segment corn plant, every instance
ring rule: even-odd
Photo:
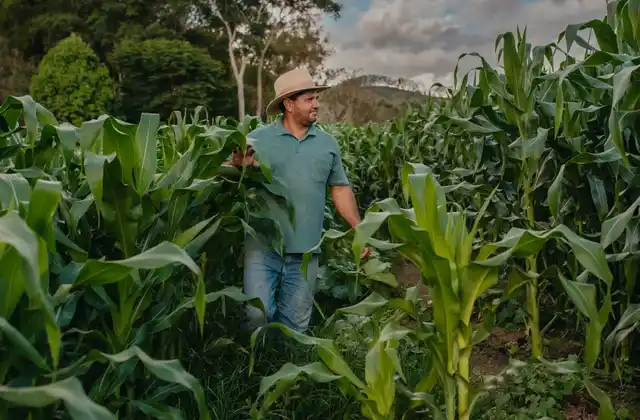
[[[401,191],[403,157],[429,166],[447,193],[470,217],[477,214],[488,192],[499,186],[478,227],[478,235],[490,242],[504,236],[512,227],[543,232],[563,224],[580,235],[599,241],[605,249],[615,277],[610,289],[613,294],[624,293],[615,311],[621,316],[636,296],[637,259],[636,210],[639,148],[637,128],[634,122],[638,100],[634,83],[638,77],[639,42],[636,27],[637,1],[623,0],[609,3],[606,18],[570,25],[560,33],[556,42],[534,47],[527,41],[527,29],[500,34],[496,39],[499,67],[493,68],[485,58],[475,53],[463,54],[458,60],[476,60],[478,64],[466,74],[458,75],[458,64],[454,70],[454,87],[448,90],[448,98],[440,105],[411,110],[397,122],[358,128],[340,126],[332,127],[347,155],[345,159],[365,204],[391,197],[402,203],[404,197]],[[558,319],[555,315],[543,329],[539,306],[545,287],[557,291],[558,282],[541,274],[559,264],[575,278],[580,275],[578,262],[565,244],[557,243],[524,261],[513,262],[521,271],[537,273],[516,285],[526,288],[526,323],[531,339],[531,352],[534,359],[544,354],[543,333]],[[629,349],[625,339],[617,363],[628,359]],[[388,143],[396,144],[394,158],[384,155]],[[571,56],[570,51],[577,46],[585,49],[584,57]],[[608,289],[601,283],[598,290],[605,296]],[[583,37],[581,31],[590,31],[589,38]],[[382,189],[382,183],[395,187]]]
[[[255,348],[258,337],[267,328],[276,328],[302,345],[314,346],[321,361],[302,366],[286,363],[277,372],[262,379],[258,396],[252,408],[252,420],[264,418],[272,404],[294,386],[301,378],[302,374],[317,382],[325,383],[334,382],[344,394],[360,402],[362,415],[369,420],[390,420],[395,418],[396,375],[404,376],[397,350],[400,341],[409,335],[412,331],[391,320],[379,328],[375,328],[375,334],[368,346],[365,364],[364,379],[359,378],[341,355],[340,351],[333,340],[313,337],[296,332],[279,323],[273,323],[257,329],[252,336],[252,348]],[[379,307],[387,301],[375,291],[371,296],[355,306],[339,309],[339,313],[369,314],[372,308]],[[415,312],[401,299],[391,300],[410,312]],[[258,400],[264,396],[262,404],[258,409]],[[252,356],[251,367],[254,362]],[[376,327],[376,323],[371,324]]]
[[[414,391],[408,392],[412,399],[427,402],[433,400],[424,395],[438,382],[442,387],[446,400],[444,414],[432,404],[434,416],[448,419],[469,419],[474,405],[481,394],[473,391],[470,386],[470,357],[473,346],[488,337],[489,331],[473,317],[476,301],[489,289],[498,284],[501,269],[511,258],[526,258],[539,252],[547,241],[554,239],[568,245],[586,271],[602,279],[606,284],[610,284],[612,275],[607,265],[604,252],[599,244],[580,237],[563,225],[544,232],[513,228],[501,241],[494,243],[476,243],[478,225],[496,190],[487,197],[470,231],[465,213],[458,210],[454,203],[447,203],[445,192],[428,166],[417,164],[408,164],[405,169],[403,188],[407,200],[414,205],[410,208],[402,208],[394,198],[378,201],[368,210],[364,219],[355,229],[352,249],[357,263],[363,246],[370,244],[386,249],[395,249],[411,261],[420,269],[422,281],[428,286],[434,323],[422,323],[415,311],[417,297],[413,292],[404,303],[372,296],[348,311],[368,316],[386,304],[408,316],[418,318],[414,328],[398,327],[397,321],[380,327],[381,332],[370,348],[370,352],[380,351],[378,340],[393,338],[398,339],[410,334],[423,342],[430,352],[431,369]],[[388,384],[395,372],[402,371],[397,355],[387,354],[389,360],[367,359],[367,369],[387,379],[377,385],[367,377],[367,385],[356,382],[344,363],[337,363],[336,349],[326,350],[321,346],[330,346],[329,342],[293,335],[299,342],[319,346],[318,351],[326,367],[334,374],[348,379],[367,396],[366,403],[375,402],[378,412],[362,409],[368,419],[388,419],[394,388]],[[562,285],[579,308],[586,311],[593,327],[587,354],[587,364],[592,368],[599,352],[601,328],[609,313],[605,308],[598,317],[595,304],[595,286],[562,279]],[[390,244],[372,237],[382,224],[386,224],[393,240]],[[275,385],[281,376],[266,378],[264,385]],[[384,403],[371,395],[385,395],[388,400]],[[329,238],[340,237],[337,232],[329,232]],[[278,327],[291,335],[283,326]],[[324,358],[330,352],[331,358]]]
[[[371,420],[396,417],[398,394],[410,398],[414,409],[425,404],[438,419],[469,418],[483,391],[469,388],[470,350],[490,334],[495,308],[521,287],[526,288],[527,327],[531,335],[531,355],[558,373],[583,371],[585,388],[599,404],[599,418],[613,418],[611,401],[592,379],[599,369],[607,373],[613,365],[619,378],[625,363],[633,359],[633,334],[639,320],[637,280],[640,254],[639,134],[636,122],[640,57],[639,0],[610,1],[606,18],[567,26],[554,43],[535,47],[527,41],[527,30],[503,33],[496,39],[499,66],[493,68],[484,57],[469,53],[459,59],[477,60],[478,66],[460,77],[454,69],[455,82],[444,101],[431,102],[385,124],[324,126],[336,136],[365,218],[359,227],[344,233],[334,217],[322,242],[336,262],[352,252],[354,260],[334,267],[342,272],[331,280],[335,291],[344,280],[350,299],[367,298],[337,312],[368,316],[373,331],[362,376],[355,374],[331,340],[300,335],[276,326],[298,342],[316,347],[321,361],[305,366],[288,365],[264,379],[252,415],[259,417],[302,376],[334,384],[361,404],[363,415]],[[243,295],[235,283],[243,271],[238,259],[243,235],[253,235],[277,248],[282,240],[270,214],[287,205],[285,191],[270,175],[269,167],[237,169],[223,165],[233,147],[246,148],[246,135],[261,123],[257,118],[210,118],[202,107],[187,115],[175,111],[167,122],[144,112],[136,125],[106,115],[78,126],[63,124],[30,97],[9,97],[0,108],[0,383],[0,417],[56,418],[64,408],[72,418],[209,416],[200,382],[178,362],[194,345],[203,351],[225,338],[208,335],[208,305],[218,302],[224,311],[227,299],[262,307],[259,301]],[[576,332],[585,335],[583,364],[545,360],[544,331],[560,317],[557,311],[545,328],[541,300],[559,295],[575,309]],[[412,288],[401,295],[385,261],[391,249],[418,266],[430,296],[427,301]],[[431,367],[417,387],[407,385],[396,348],[406,337],[423,344]],[[365,244],[380,250],[375,259],[361,264],[359,254]],[[443,412],[431,392],[438,386],[445,392]],[[584,56],[570,55],[575,45],[585,50]],[[416,309],[427,306],[432,320]],[[191,392],[185,400],[178,391]]]
[[[9,98],[0,109],[0,139],[3,149],[0,176],[0,260],[0,332],[2,360],[0,367],[0,417],[57,417],[61,400],[72,419],[129,417],[143,415],[159,418],[184,415],[184,410],[205,420],[210,416],[200,381],[184,369],[179,360],[189,339],[179,332],[189,325],[183,314],[191,312],[199,328],[193,332],[204,338],[207,304],[230,299],[262,308],[261,301],[244,296],[234,284],[211,293],[207,287],[225,271],[223,265],[244,234],[267,236],[276,245],[280,237],[278,227],[269,223],[269,205],[286,204],[286,197],[277,194],[277,181],[265,186],[270,178],[268,165],[256,171],[223,166],[233,147],[246,148],[246,134],[260,123],[255,117],[239,124],[232,120],[219,120],[216,126],[194,114],[190,123],[178,118],[176,124],[161,125],[156,114],[142,114],[139,124],[131,124],[106,115],[78,126],[59,124],[49,112],[27,96]],[[173,408],[167,400],[183,389],[191,392],[194,403]]]

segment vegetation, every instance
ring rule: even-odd
[[[37,67],[31,62],[25,61],[22,54],[10,45],[6,38],[0,36],[0,53],[4,59],[0,63],[0,101],[4,101],[7,96],[21,92],[28,92],[31,77]]]
[[[320,77],[323,73],[322,64],[331,51],[327,40],[321,36],[317,13],[325,11],[336,17],[340,15],[341,5],[333,1],[258,0],[254,1],[154,0],[141,2],[137,0],[40,1],[16,0],[0,5],[0,53],[4,54],[0,68],[0,101],[10,95],[17,96],[29,94],[30,79],[47,52],[61,41],[74,34],[83,39],[107,67],[111,78],[116,82],[116,96],[122,98],[108,113],[137,124],[140,113],[157,112],[167,119],[168,112],[206,106],[210,115],[237,115],[243,120],[246,109],[261,110],[255,115],[261,115],[266,101],[262,99],[272,95],[272,85],[277,75],[298,65],[307,65],[312,73]],[[164,79],[159,80],[158,67],[167,65],[168,58],[173,59]],[[204,66],[211,66],[208,77],[203,77]],[[153,99],[152,109],[142,98]],[[175,91],[159,81],[168,81]],[[127,79],[120,86],[121,76]],[[134,99],[132,104],[123,98]],[[214,92],[213,97],[202,97]],[[144,56],[144,65],[138,62]]]
[[[394,121],[367,125],[329,124],[322,126],[337,137],[365,219],[349,231],[329,205],[323,242],[323,272],[313,333],[304,336],[274,322],[246,337],[240,327],[243,305],[263,306],[240,291],[242,237],[248,233],[277,246],[282,238],[270,214],[289,205],[284,188],[271,178],[269,165],[238,170],[223,164],[234,147],[246,148],[246,134],[263,123],[259,117],[210,118],[203,107],[167,116],[143,111],[135,125],[107,114],[72,126],[29,96],[9,96],[0,110],[0,418],[245,418],[444,419],[563,419],[579,404],[579,418],[625,419],[633,408],[625,390],[637,377],[638,278],[640,263],[640,144],[637,120],[640,49],[637,0],[613,2],[605,19],[568,26],[555,43],[536,47],[527,42],[526,30],[501,34],[496,41],[502,72],[474,53],[460,59],[477,59],[478,67],[459,76],[445,99],[413,107]],[[488,374],[478,357],[489,352],[500,334],[517,333],[522,319],[526,336],[505,339],[502,365]],[[408,284],[390,268],[399,262],[409,264],[420,273],[416,284]],[[364,245],[377,249],[371,260],[359,261]],[[574,44],[588,49],[583,58],[568,54]],[[581,34],[584,29],[596,35],[593,47]]]
[[[41,62],[38,73],[31,80],[31,93],[36,100],[40,102],[63,121],[79,124],[85,120],[95,118],[107,112],[114,99],[114,86],[106,67],[86,43],[76,35],[71,35],[49,50]]]
[[[225,78],[224,64],[213,59],[204,48],[198,48],[183,40],[153,39],[140,42],[128,38],[117,45],[111,56],[111,61],[119,76],[119,93],[117,109],[123,114],[123,118],[128,121],[136,121],[140,114],[138,110],[145,109],[149,112],[160,114],[162,119],[166,120],[173,110],[191,109],[196,105],[204,106],[209,112],[219,116],[233,112],[233,102],[223,100],[230,90],[230,86],[224,86],[218,81]]]
[[[67,123],[58,124],[54,116],[29,97],[10,98],[0,110],[5,131],[5,170],[0,179],[2,187],[2,310],[3,342],[2,395],[5,400],[24,406],[48,406],[61,398],[74,419],[89,415],[105,418],[156,412],[165,398],[178,391],[177,385],[192,392],[201,418],[209,418],[201,384],[176,361],[155,360],[182,356],[191,335],[183,337],[175,327],[186,312],[196,311],[199,326],[193,326],[194,337],[204,337],[205,305],[225,297],[257,304],[231,285],[212,292],[204,281],[222,277],[219,264],[233,251],[228,245],[240,242],[242,232],[253,232],[251,225],[262,216],[264,203],[272,194],[264,187],[263,173],[250,173],[242,180],[240,171],[229,168],[221,172],[220,165],[235,146],[245,147],[244,136],[257,124],[254,118],[239,126],[224,120],[213,126],[182,120],[175,126],[161,126],[158,114],[143,114],[137,126],[109,117],[87,121],[78,129]],[[41,414],[51,419],[58,408],[56,403]],[[94,385],[84,395],[78,377]],[[3,402],[3,418],[14,415]],[[22,131],[16,123],[23,115],[26,126]],[[206,254],[215,255],[214,263],[207,264]],[[157,380],[173,383],[169,388],[158,385]],[[217,241],[222,235],[235,241]],[[142,363],[137,369],[135,359]]]
[[[420,269],[422,281],[428,286],[432,320],[424,319],[414,308],[421,298],[412,287],[403,299],[374,292],[359,303],[338,312],[371,316],[375,333],[369,341],[365,380],[355,375],[336,353],[331,342],[292,335],[302,343],[316,347],[324,365],[343,390],[361,402],[363,416],[372,419],[395,418],[395,388],[403,389],[416,406],[427,405],[435,418],[470,418],[481,392],[470,391],[470,357],[473,347],[488,337],[497,308],[521,288],[526,288],[526,318],[530,356],[555,370],[582,374],[585,389],[598,404],[600,418],[614,418],[613,404],[595,381],[601,375],[618,374],[629,359],[628,328],[634,328],[638,258],[637,209],[640,204],[637,166],[639,150],[634,116],[638,98],[632,86],[637,77],[638,35],[632,24],[636,11],[635,2],[619,1],[605,20],[570,26],[558,37],[569,45],[589,45],[578,30],[592,29],[600,47],[588,52],[582,61],[569,55],[555,43],[537,47],[527,43],[526,32],[506,33],[497,38],[504,76],[476,54],[480,66],[462,77],[460,85],[450,91],[446,105],[431,104],[384,126],[346,127],[340,133],[360,202],[371,203],[362,224],[352,232],[328,231],[326,239],[344,239],[348,234],[357,263],[358,250],[367,243],[382,249],[394,249]],[[560,322],[576,323],[584,336],[581,369],[575,361],[555,364],[545,358],[543,331]],[[401,361],[394,352],[398,341],[410,336],[429,349],[430,368],[416,388],[406,388]],[[540,291],[545,286],[575,308],[569,319],[540,318]],[[291,382],[291,367],[285,366],[279,375],[262,382],[273,386],[281,378]],[[431,393],[437,384],[445,395],[440,404]],[[390,321],[381,322],[377,311],[392,310]],[[370,236],[383,227],[383,233],[373,241]],[[554,60],[557,53],[564,57],[559,66]]]
[[[404,115],[410,107],[419,107],[430,98],[420,91],[418,85],[404,80],[381,76],[352,74],[341,71],[336,71],[336,77],[339,75],[347,79],[320,94],[321,105],[319,113],[319,119],[326,123],[345,123],[358,126],[369,123],[377,123],[394,120]]]

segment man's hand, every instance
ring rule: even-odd
[[[255,150],[249,145],[247,148],[246,154],[243,155],[241,150],[238,148],[234,149],[231,161],[224,162],[225,164],[234,166],[238,167],[247,166],[259,167],[259,163],[255,160],[254,156]]]
[[[337,211],[349,224],[354,229],[361,221],[357,205],[354,194],[349,186],[334,186],[332,189],[332,198]],[[369,257],[371,253],[371,248],[365,247],[362,251],[360,258],[365,259]]]
[[[367,259],[371,254],[371,249],[367,247],[365,247],[362,251],[360,257],[361,260]]]

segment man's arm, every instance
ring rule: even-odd
[[[356,200],[352,190],[349,185],[337,185],[332,187],[331,194],[332,192],[332,197],[335,207],[338,212],[349,224],[353,229],[359,224],[361,220]],[[360,259],[367,259],[371,254],[371,249],[367,247],[364,247],[360,255]]]
[[[356,199],[350,186],[346,185],[337,185],[332,187],[331,193],[334,204],[337,211],[349,224],[353,229],[361,220]]]
[[[337,143],[334,143],[337,151],[329,179],[329,184],[331,187],[331,192],[334,205],[337,211],[349,224],[353,229],[359,224],[361,220],[357,203],[355,196],[351,188],[337,147]],[[360,255],[360,259],[367,259],[371,254],[371,249],[365,246]]]
[[[334,205],[337,211],[349,224],[353,228],[360,222],[360,218],[358,206],[344,167],[342,161],[338,145],[336,140],[332,138],[334,150],[333,164],[329,178],[328,183],[331,188],[331,192]]]

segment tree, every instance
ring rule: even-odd
[[[257,63],[258,73],[258,107],[261,107],[262,97],[262,74],[266,56],[273,43],[289,28],[294,28],[302,22],[311,22],[315,17],[315,13],[322,12],[331,13],[338,19],[341,8],[341,4],[333,0],[203,0],[199,8],[202,21],[210,24],[212,28],[217,28],[217,23],[222,22],[227,39],[227,46],[229,62],[235,82],[238,105],[238,116],[241,121],[245,115],[245,100],[244,79],[247,66],[253,62]]]
[[[87,0],[84,5],[80,8],[79,13],[88,23],[88,30],[94,43],[94,48],[102,53],[103,60],[121,41],[129,38],[152,39],[160,38],[169,39],[180,39],[187,26],[188,19],[194,0]]]
[[[226,76],[224,64],[211,57],[205,49],[196,47],[185,41],[160,39],[140,41],[126,39],[118,45],[110,57],[110,61],[117,72],[119,81],[118,110],[127,120],[138,121],[141,110],[158,113],[166,119],[173,110],[182,110],[202,105],[213,115],[227,114],[232,111],[235,104],[229,82]]]
[[[315,19],[299,18],[291,23],[287,30],[282,32],[276,37],[269,39],[263,44],[261,54],[257,66],[257,75],[256,88],[257,92],[256,109],[256,115],[261,115],[264,110],[263,95],[265,90],[263,85],[270,77],[263,78],[270,73],[275,76],[299,66],[303,65],[313,74],[318,72],[324,61],[332,52],[326,36],[322,37],[321,28],[315,24]],[[267,55],[268,51],[272,54]]]
[[[103,60],[122,39],[138,34],[147,39],[152,37],[179,38],[184,31],[193,10],[195,0],[15,0],[0,4],[0,33],[8,39],[9,43],[23,54],[25,59],[35,58],[38,62],[50,48],[72,33],[76,33],[83,37],[95,51],[99,58]]]
[[[0,103],[4,102],[7,96],[11,95],[16,96],[24,95],[29,93],[29,89],[30,79],[38,68],[31,62],[25,60],[17,49],[10,47],[9,43],[6,38],[0,36],[0,57],[3,57],[0,61]]]
[[[30,71],[24,63],[32,63],[35,69],[48,50],[74,32],[88,43],[100,60],[105,63],[114,81],[120,72],[114,67],[113,52],[125,40],[147,41],[156,39],[187,41],[194,46],[204,47],[213,60],[223,65],[224,73],[214,70],[217,78],[215,86],[229,85],[235,92],[225,91],[216,103],[206,100],[210,109],[220,109],[227,113],[231,103],[242,119],[248,106],[258,114],[263,113],[265,92],[278,74],[299,65],[305,65],[313,75],[330,52],[317,23],[319,13],[329,13],[338,18],[341,7],[338,0],[54,0],[11,0],[0,5],[0,32],[13,51],[10,56],[4,55],[0,68],[3,78],[0,89],[20,92],[21,79],[30,79]],[[164,91],[165,99],[159,108],[191,104],[191,99],[200,97],[196,90],[182,91]],[[138,89],[140,97],[149,97],[146,83],[141,83],[126,94],[133,99],[138,97],[133,89]],[[128,115],[135,115],[146,109],[146,102],[143,109],[127,110]],[[178,95],[187,95],[187,100],[182,102]],[[158,74],[164,72],[156,66]]]
[[[48,0],[44,1],[22,0],[13,0],[8,2],[4,2],[0,8],[0,31],[12,47],[21,52],[24,59],[36,58],[39,62],[47,51],[59,42],[74,33],[85,35],[85,23],[74,11],[80,0]]]
[[[85,120],[94,118],[106,112],[114,97],[114,87],[107,68],[99,59],[93,50],[76,33],[61,41],[47,52],[40,64],[38,73],[32,77],[31,88],[31,95],[49,109],[60,120],[78,124]]]
[[[327,38],[322,36],[319,28],[314,25],[309,25],[305,32],[301,30],[298,34],[290,30],[284,33],[274,41],[261,66],[255,65],[248,68],[245,85],[245,93],[248,94],[247,105],[255,109],[255,115],[263,115],[265,110],[263,98],[272,94],[272,86],[278,76],[284,72],[303,65],[308,69],[319,84],[324,61],[331,52]]]

